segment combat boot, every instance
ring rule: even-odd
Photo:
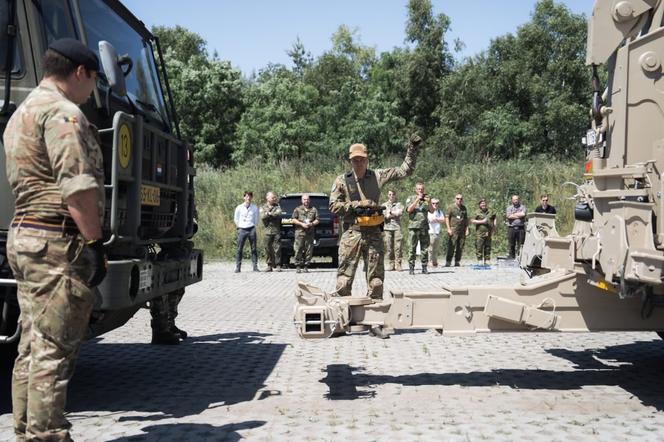
[[[153,330],[151,344],[156,345],[176,345],[180,343],[180,335],[169,331],[157,331]]]
[[[409,269],[409,275],[413,275],[415,274],[414,270],[414,266],[410,266]]]
[[[397,262],[395,265],[395,271],[401,272],[402,270],[402,264],[401,262]]]
[[[422,274],[429,274],[428,270],[426,265],[422,265]]]
[[[235,273],[240,273],[241,271],[241,265],[239,262],[237,265],[236,263]]]

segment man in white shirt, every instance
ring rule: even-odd
[[[238,234],[237,241],[236,264],[235,274],[241,271],[242,252],[246,240],[249,238],[251,250],[251,256],[253,267],[253,271],[259,271],[257,264],[256,223],[257,225],[259,211],[256,205],[252,203],[253,195],[252,191],[245,191],[243,197],[243,203],[236,207],[234,215],[234,221],[236,225]]]
[[[439,199],[434,198],[430,201],[435,211],[428,213],[429,231],[429,235],[430,239],[429,244],[429,258],[431,261],[433,267],[438,267],[437,256],[440,246],[440,242],[441,225],[445,223],[445,217],[443,212],[439,207]]]

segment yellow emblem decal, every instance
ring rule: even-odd
[[[120,166],[125,170],[129,165],[131,156],[132,146],[132,141],[131,132],[127,124],[122,124],[118,132],[118,157]]]

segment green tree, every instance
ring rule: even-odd
[[[447,43],[444,37],[450,26],[450,18],[442,13],[434,16],[431,0],[408,0],[408,19],[406,27],[406,41],[415,45],[414,49],[410,54],[405,65],[405,72],[406,86],[405,101],[401,103],[401,111],[408,121],[418,127],[425,136],[432,133],[438,122],[434,112],[439,102],[439,87],[441,79],[451,71],[453,66],[453,59]]]
[[[182,136],[194,146],[197,160],[216,166],[231,164],[232,153],[236,140],[237,125],[245,109],[244,96],[247,86],[239,70],[233,68],[230,63],[208,55],[205,42],[200,36],[177,25],[175,28],[159,27],[153,28],[153,32],[159,38],[163,48],[165,60],[176,109],[179,119]]]
[[[547,154],[566,158],[582,151],[578,147],[578,139],[587,123],[588,75],[584,62],[586,31],[585,17],[571,13],[565,6],[557,4],[552,0],[540,0],[536,5],[530,21],[518,28],[516,35],[509,34],[494,39],[486,51],[464,62],[441,81],[441,98],[436,114],[440,121],[432,141],[450,156],[471,158],[511,158]]]
[[[257,80],[252,86],[247,95],[247,107],[238,126],[238,147],[233,153],[233,159],[239,163],[256,157],[274,161],[290,158],[302,158],[317,140],[318,132],[315,118],[311,118],[315,113],[315,104],[317,100],[317,89],[304,83],[291,71],[282,66],[275,65],[260,72]]]

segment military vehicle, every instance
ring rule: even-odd
[[[446,287],[423,291],[392,292],[383,302],[375,303],[364,297],[334,297],[306,284],[298,284],[294,322],[299,334],[308,339],[369,329],[383,338],[394,329],[435,328],[446,334],[498,331],[552,330],[561,331],[664,331],[664,236],[664,96],[663,92],[664,30],[664,3],[660,0],[596,0],[589,23],[586,61],[592,72],[592,125],[585,138],[587,152],[584,182],[576,187],[575,225],[570,236],[561,237],[556,230],[554,214],[531,214],[528,218],[527,236],[520,258],[520,264],[527,274],[518,285],[511,287]],[[608,74],[607,84],[601,85],[598,66],[605,64]]]
[[[65,37],[77,38],[99,54],[103,69],[92,97],[82,108],[88,119],[98,127],[104,157],[106,206],[103,229],[105,245],[109,258],[108,274],[100,287],[90,326],[90,338],[122,325],[152,299],[201,280],[203,263],[202,252],[193,248],[191,239],[196,230],[194,198],[194,162],[191,148],[181,140],[159,42],[133,14],[117,0],[0,0],[0,132],[4,132],[8,119],[42,77],[41,56],[53,40]],[[18,341],[20,326],[16,326],[19,312],[16,297],[16,284],[6,259],[6,236],[13,214],[13,197],[6,179],[4,149],[0,147],[0,342],[9,343]]]

